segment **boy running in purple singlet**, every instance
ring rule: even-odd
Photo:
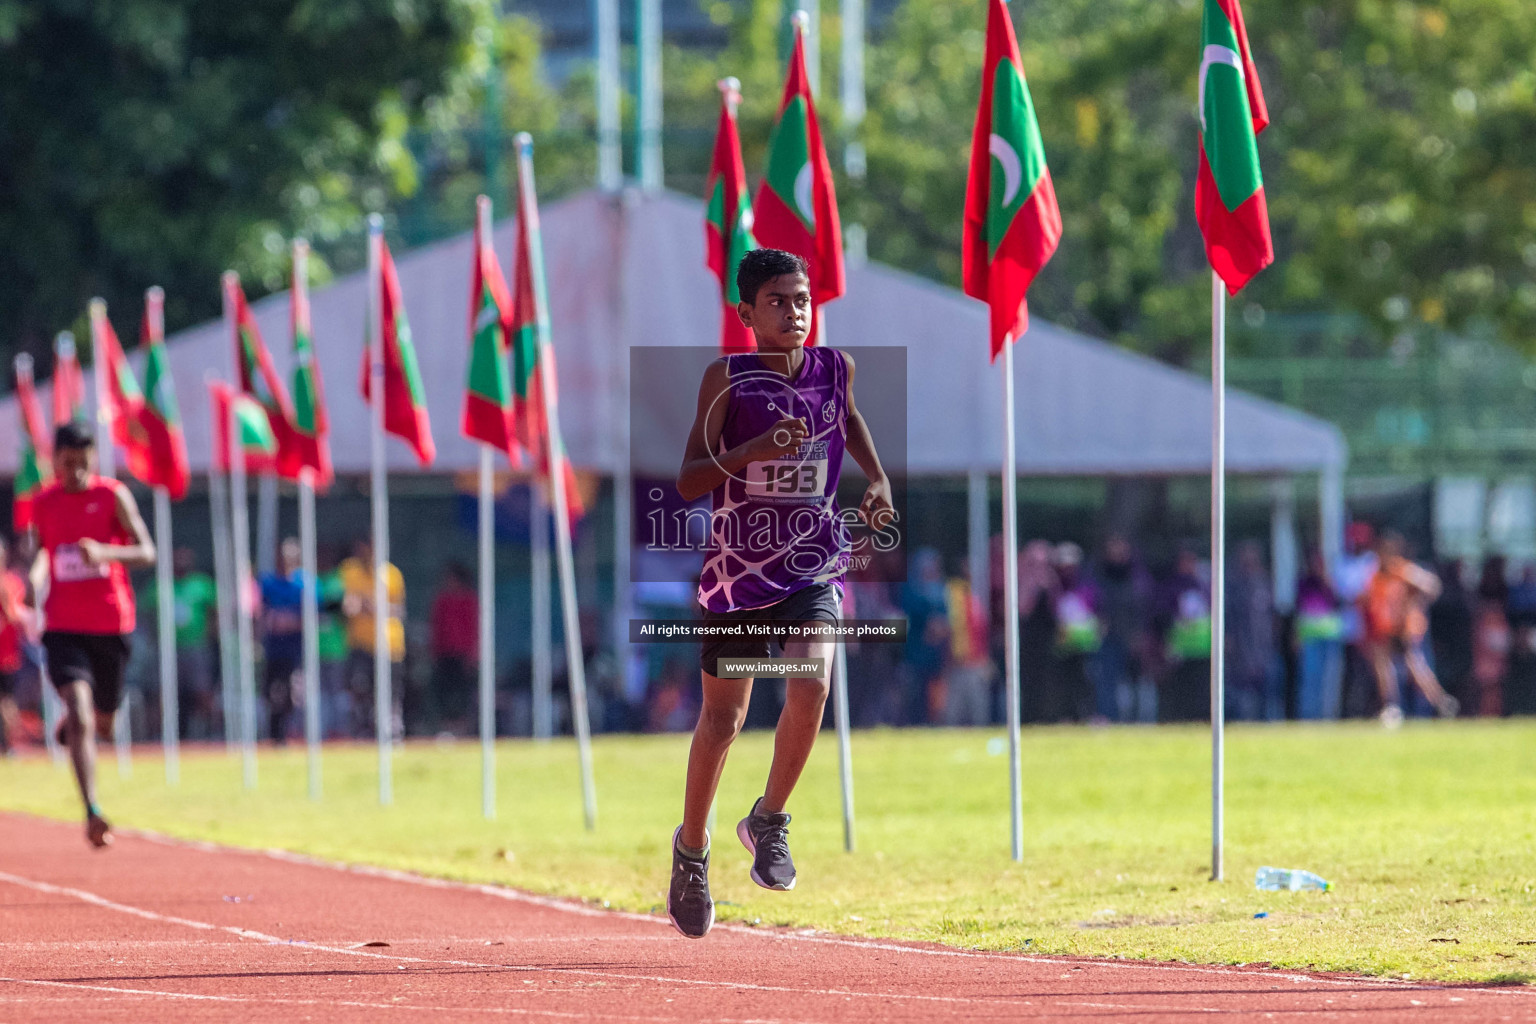
[[[893,518],[890,485],[853,396],[854,361],[843,352],[805,345],[813,321],[807,266],[800,257],[775,249],[749,251],[738,266],[739,316],[756,337],[757,351],[718,358],[705,372],[677,486],[685,500],[713,493],[710,547],[700,579],[699,599],[707,626],[773,622],[787,626],[838,622],[850,544],[835,498],[845,449],[870,480],[858,513],[873,529],[884,529]],[[731,637],[705,640],[701,650],[703,701],[689,756],[683,821],[674,834],[672,873],[667,905],[670,919],[684,936],[702,938],[713,924],[714,906],[708,886],[709,838],[705,828],[730,745],[744,724],[753,678],[720,678],[720,660],[766,659],[773,653],[769,639]],[[786,838],[790,815],[783,810],[810,754],[822,720],[834,643],[832,639],[785,642],[786,658],[820,660],[820,676],[789,677],[765,791],[737,827],[737,836],[753,857],[751,880],[767,889],[790,890],[796,881]]]

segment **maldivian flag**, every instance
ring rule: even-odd
[[[726,353],[751,351],[756,349],[755,335],[740,320],[736,308],[740,298],[736,282],[737,267],[745,253],[759,247],[753,233],[753,214],[749,199],[743,158],[741,152],[736,112],[740,99],[739,84],[735,78],[721,81],[722,105],[706,188],[706,224],[707,265],[720,282],[722,307],[721,352]]]
[[[293,424],[294,412],[285,385],[275,366],[244,293],[238,274],[228,270],[223,279],[228,298],[235,312],[233,344],[235,348],[238,390],[254,399],[266,412],[270,429],[278,446],[274,463],[260,472],[274,472],[284,479],[297,480],[303,465],[303,456]]]
[[[18,469],[13,485],[13,528],[19,534],[31,527],[33,500],[38,491],[51,480],[51,467],[48,462],[50,445],[41,404],[36,393],[33,376],[33,364],[30,355],[23,354],[16,357],[15,364],[17,402],[21,420],[20,447]]]
[[[1011,20],[1003,0],[990,0],[981,96],[974,126],[963,229],[962,270],[964,293],[990,304],[990,354],[994,360],[1009,340],[1016,340],[1027,330],[1027,291],[1035,276],[1055,252],[1061,236],[1061,218]]]
[[[55,358],[52,382],[52,408],[55,426],[84,418],[84,385],[74,338],[69,332],[61,332],[55,340]]]
[[[1250,49],[1238,0],[1204,0],[1201,64],[1199,74],[1200,157],[1195,193],[1196,218],[1203,234],[1209,263],[1234,295],[1258,272],[1275,260],[1256,140],[1268,123],[1267,111]]]
[[[530,454],[544,482],[552,480],[549,439],[552,433],[556,465],[554,471],[561,473],[566,496],[568,520],[573,526],[585,511],[572,468],[559,432],[557,408],[546,408],[543,374],[549,373],[548,394],[557,398],[558,392],[537,202],[532,177],[530,136],[521,132],[515,141],[519,151],[519,211],[514,273],[513,349],[514,416],[519,444]]]
[[[806,70],[804,40],[807,21],[803,12],[796,12],[795,38],[779,114],[769,139],[766,172],[755,199],[753,231],[760,246],[785,250],[808,260],[813,304],[817,306],[838,298],[846,291],[840,223],[831,168],[822,140]]]
[[[510,358],[512,327],[512,303],[490,237],[490,199],[480,195],[477,202],[470,314],[470,352],[461,430],[464,436],[505,452],[514,465],[520,462],[515,430]]]
[[[239,439],[244,455],[245,472],[253,474],[274,472],[277,449],[277,442],[266,410],[252,398],[218,381],[208,383],[211,403],[213,449],[212,461],[216,471],[226,473],[231,471],[233,452],[230,441],[230,426],[232,415],[238,424]]]
[[[435,451],[418,363],[395,266],[387,244],[381,236],[378,242],[381,254],[379,263],[381,278],[384,396],[384,429],[409,443],[423,466],[430,465],[435,460]],[[371,403],[370,351],[365,349],[362,370],[361,390],[364,400]],[[374,333],[370,330],[368,343],[371,349]]]
[[[145,311],[141,326],[140,344],[146,353],[143,403],[139,416],[147,457],[141,472],[130,465],[133,474],[151,487],[164,487],[173,501],[184,498],[188,489],[190,474],[184,436],[172,377],[164,344],[163,309],[163,290],[153,286],[146,294]]]
[[[290,424],[290,457],[297,460],[297,470],[310,469],[312,486],[320,490],[327,488],[334,476],[327,440],[329,426],[320,373],[314,354],[307,274],[307,243],[296,243],[290,299],[294,362],[292,381],[292,401],[293,417]]]
[[[135,477],[145,482],[150,470],[151,455],[141,422],[144,398],[114,329],[107,315],[105,301],[93,298],[89,306],[92,347],[95,373],[105,374],[105,398],[112,442],[123,451],[128,470]]]

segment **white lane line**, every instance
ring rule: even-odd
[[[207,932],[222,932],[269,945],[306,952],[325,952],[349,956],[431,965],[469,967],[489,972],[551,973],[557,976],[587,976],[608,980],[639,981],[719,989],[746,990],[806,996],[832,996],[954,1004],[995,1006],[1019,1000],[1006,998],[926,995],[911,993],[866,992],[849,989],[804,988],[760,984],[743,981],[723,981],[629,973],[620,968],[604,970],[559,966],[553,967],[510,965],[443,958],[419,957],[377,952],[302,940],[289,940],[254,930],[193,920],[120,903],[84,890],[56,885],[0,871],[0,881],[46,893],[71,897],[95,906],[156,922],[187,927]]]
[[[343,1007],[449,1013],[477,1013],[584,1020],[601,1019],[654,1022],[674,1024],[675,1018],[629,1015],[599,1012],[572,1012],[523,1008],[444,1006],[389,1002],[372,1002],[330,999],[299,999],[279,997],[256,997],[206,994],[45,980],[0,977],[0,984],[13,984],[146,997],[240,1004]],[[785,1024],[785,1022],[766,1022],[720,1018],[721,1024]]]
[[[585,917],[628,920],[671,929],[670,922],[663,917],[595,907],[576,901],[542,896],[502,886],[451,881],[394,869],[329,860],[275,848],[258,849],[223,845],[204,840],[188,840],[144,830],[119,830],[119,834],[131,835],[161,845],[190,848],[209,853],[235,853],[439,889],[475,893]],[[1255,972],[1233,967],[1085,958],[1073,959],[1032,954],[933,948],[883,940],[869,940],[805,931],[772,930],[722,922],[714,930],[764,939],[798,941],[906,954],[996,960],[1016,965],[1043,964],[1223,976],[1255,976]],[[1289,971],[1263,972],[1262,978],[1306,982],[1360,989],[1462,990],[1463,986],[1385,977],[1325,977]],[[1536,986],[1476,988],[1471,991],[1517,996],[1536,996]]]

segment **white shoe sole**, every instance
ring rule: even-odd
[[[789,891],[794,889],[797,878],[792,880],[786,885],[771,885],[765,882],[758,874],[755,864],[756,849],[748,824],[748,819],[744,818],[738,823],[737,832],[738,837],[744,847],[754,858],[754,863],[749,872],[752,881],[760,887],[773,891]]]

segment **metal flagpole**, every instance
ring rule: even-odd
[[[244,788],[255,789],[257,779],[256,750],[256,702],[252,619],[249,517],[245,452],[240,430],[238,406],[242,396],[236,394],[229,403],[227,428],[230,445],[231,524],[235,593],[233,602],[236,618],[236,637],[240,692],[242,775]]]
[[[94,297],[89,303],[93,388],[95,403],[95,425],[98,472],[102,477],[115,477],[115,449],[112,432],[112,417],[105,363],[102,357],[100,332],[106,327],[98,325],[107,317],[105,301]],[[125,778],[131,776],[131,692],[125,687],[122,702],[114,716],[113,725],[114,744],[119,774]]]
[[[381,270],[382,264],[383,218],[375,212],[368,217],[368,331],[371,408],[371,502],[372,506],[375,720],[378,755],[378,797],[381,805],[392,804],[391,746],[392,742],[392,702],[388,632],[389,610],[386,576],[388,553],[387,477],[385,464],[383,320]]]
[[[488,820],[495,818],[496,804],[495,771],[495,651],[494,628],[495,619],[494,540],[494,472],[492,447],[482,444],[480,455],[479,494],[479,713],[482,771],[482,814]],[[483,215],[489,221],[489,209]]]
[[[319,657],[318,580],[314,479],[312,469],[301,473],[298,488],[303,588],[302,594],[303,680],[308,798],[318,801],[322,795],[321,739],[322,733]],[[295,239],[292,250],[294,287],[301,290],[301,296],[307,300],[308,280],[307,268],[309,249],[306,239]]]
[[[170,497],[167,488],[157,487],[153,489],[157,554],[156,565],[160,667],[162,746],[167,784],[179,784],[179,717],[176,651],[172,529]],[[163,339],[164,331],[163,315],[164,291],[155,285],[146,291],[146,314],[149,320],[149,331],[151,339]]]
[[[574,576],[571,530],[563,469],[552,350],[546,309],[538,310],[538,367],[545,413],[546,454],[554,518],[571,712],[578,748],[585,823],[589,831],[596,827],[596,796],[592,773],[591,740],[580,626]],[[516,138],[521,202],[520,215],[531,238],[537,224],[531,136],[521,132]],[[536,293],[543,295],[542,269],[538,255],[532,253]]]
[[[620,20],[617,0],[594,0],[594,42],[598,161],[597,176],[599,188],[607,192],[617,192],[622,184],[622,145],[620,117]]]
[[[845,644],[840,641],[835,645],[833,684],[834,717],[838,740],[838,756],[840,784],[843,809],[844,843],[846,852],[854,852],[856,845],[856,839],[849,711],[847,687],[847,661]]]
[[[174,582],[172,557],[171,505],[168,491],[161,486],[153,489],[157,555],[156,568],[157,581],[162,743],[166,781],[170,786],[179,784],[179,726],[176,651]]]
[[[1020,714],[1020,685],[1018,585],[1017,494],[1013,337],[1004,338],[1002,369],[1004,380],[1004,464],[1002,469],[1004,561],[1004,623],[1006,674],[1007,720],[1009,735],[1009,760],[1012,854],[1014,861],[1023,861],[1023,835]]]
[[[648,190],[660,189],[663,183],[662,143],[663,107],[662,74],[662,0],[637,0],[635,31],[637,70],[637,167],[641,188]]]
[[[535,739],[548,739],[553,735],[552,658],[552,620],[550,602],[549,508],[535,474],[530,483],[531,630],[532,634],[531,680],[531,695],[532,733]]]
[[[303,583],[302,600],[304,720],[307,762],[307,789],[309,800],[320,800],[322,793],[321,739],[322,735],[319,665],[318,575],[316,549],[315,497],[312,471],[304,470],[298,486]]]
[[[208,476],[212,542],[214,561],[216,608],[219,638],[221,713],[226,750],[233,755],[236,748],[239,716],[235,689],[238,667],[234,642],[235,620],[231,595],[233,574],[231,546],[229,535],[229,504],[225,473],[216,466],[221,455],[213,453],[210,458]],[[225,308],[227,323],[230,316],[230,306],[226,295]],[[212,383],[213,376],[210,370],[205,376],[205,383]],[[218,433],[215,429],[212,436],[217,439]],[[227,460],[228,450],[222,455]]]
[[[1211,609],[1212,635],[1210,688],[1212,744],[1212,881],[1221,881],[1224,873],[1224,755],[1225,539],[1225,304],[1222,278],[1212,271],[1212,377],[1211,566]]]
[[[494,819],[496,808],[495,775],[495,635],[494,492],[494,453],[491,446],[482,443],[480,450],[478,510],[479,660],[479,724],[482,770],[482,814],[488,820]],[[493,247],[492,200],[482,195],[477,202],[478,233],[482,246]]]

